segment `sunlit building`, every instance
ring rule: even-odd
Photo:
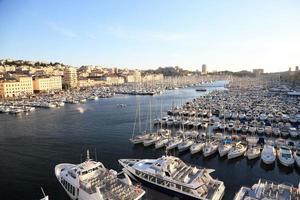
[[[257,76],[258,76],[264,73],[264,69],[253,69],[253,73]]]
[[[62,80],[61,76],[44,76],[40,77],[34,77],[33,80],[33,87],[34,91],[49,91],[58,90],[62,90]]]
[[[68,67],[66,69],[65,67],[64,74],[64,78],[63,82],[66,86],[68,88],[74,88],[78,86],[78,85],[77,69],[76,68]]]
[[[28,95],[33,94],[33,86],[32,77],[20,76],[21,77],[16,77],[5,79],[0,80],[0,97],[2,98],[15,97],[23,95]]]
[[[207,67],[204,63],[202,66],[202,74],[207,74]]]

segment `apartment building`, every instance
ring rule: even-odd
[[[39,92],[44,91],[61,90],[62,90],[62,80],[61,76],[44,76],[40,77],[34,77],[33,80],[33,90]]]
[[[74,88],[78,86],[78,80],[77,73],[77,69],[72,67],[67,67],[66,69],[65,67],[64,74],[64,84],[65,84],[67,88]]]
[[[6,79],[1,79],[0,82],[0,97],[3,98],[15,97],[23,95],[28,95],[33,94],[33,86],[32,77],[21,76],[19,77],[14,77]]]

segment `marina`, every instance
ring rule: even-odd
[[[1,19],[0,80],[0,200],[300,200],[300,69],[299,60],[300,4],[296,1],[217,1],[194,1],[187,3],[183,1],[84,1],[34,0],[18,1],[0,0]]]
[[[140,111],[141,130],[149,131],[149,100],[151,100],[151,113],[152,123],[170,111],[170,106],[179,107],[200,97],[214,94],[216,90],[225,90],[221,87],[209,87],[207,92],[196,92],[195,87],[172,90],[167,90],[164,94],[155,96],[115,96],[111,98],[104,98],[97,101],[88,101],[84,104],[67,104],[59,109],[45,109],[26,115],[19,115],[15,117],[8,115],[0,115],[0,119],[3,126],[0,141],[0,155],[7,161],[0,163],[0,167],[13,169],[15,173],[9,176],[5,173],[0,173],[4,180],[9,180],[1,183],[1,187],[12,185],[8,189],[0,194],[2,199],[10,195],[10,199],[20,199],[20,195],[27,199],[40,199],[40,186],[44,188],[46,194],[52,199],[68,199],[67,194],[58,183],[53,173],[55,166],[60,163],[81,163],[83,153],[88,149],[94,154],[96,148],[98,158],[107,168],[122,172],[122,168],[117,161],[124,158],[141,159],[156,159],[166,154],[164,147],[169,140],[163,142],[155,148],[156,142],[146,147],[142,144],[133,145],[128,139],[132,137],[132,131],[139,101]],[[198,129],[182,127],[182,132],[188,132],[189,137],[184,138],[185,145],[181,145],[181,152],[170,146],[169,154],[174,155],[189,164],[216,170],[211,175],[216,179],[223,181],[225,186],[225,191],[223,199],[233,199],[241,186],[250,187],[261,179],[265,179],[280,183],[285,182],[292,184],[296,187],[299,182],[300,172],[298,166],[286,167],[279,163],[276,151],[276,160],[271,164],[266,164],[257,157],[252,159],[244,158],[244,155],[236,158],[228,159],[229,148],[235,144],[247,147],[249,156],[255,156],[255,150],[248,147],[248,142],[257,144],[260,137],[266,138],[265,142],[274,139],[279,144],[292,140],[295,144],[298,140],[291,137],[284,139],[278,137],[246,133],[248,139],[242,140],[242,132],[223,131],[218,130],[210,132],[205,129],[205,124],[200,122],[204,126]],[[146,192],[143,199],[152,199],[157,198],[168,199],[173,197],[147,186],[141,185]],[[169,127],[172,133],[165,126],[162,131],[159,124],[158,129],[164,136],[177,134],[177,147],[183,140],[178,132],[179,128]],[[188,139],[196,135],[195,131],[201,136],[197,142],[192,144]],[[205,157],[202,153],[207,149],[213,149],[215,154]],[[220,146],[214,141],[215,137],[220,137],[224,147]],[[21,188],[15,188],[13,179],[25,186]],[[123,109],[118,108],[120,104],[127,106]],[[212,126],[207,121],[207,130]],[[221,138],[221,134],[227,136],[231,138]],[[154,125],[151,130],[156,133],[156,129]],[[136,133],[140,127],[137,122]],[[293,155],[297,155],[297,151],[293,150]],[[219,156],[219,152],[223,152],[224,156]],[[82,108],[82,112],[78,111],[78,107]],[[18,191],[11,195],[13,190]],[[176,138],[173,145],[176,146]],[[36,170],[43,168],[48,170]],[[32,183],[26,185],[26,181]],[[52,123],[47,123],[50,119]],[[194,153],[190,153],[192,148]],[[33,167],[31,163],[36,163]]]
[[[66,104],[83,104],[87,101],[98,100],[104,98],[110,98],[116,95],[147,95],[151,96],[155,95],[159,95],[168,90],[175,90],[181,88],[192,87],[200,85],[204,85],[212,82],[216,80],[222,80],[223,76],[217,76],[208,78],[196,76],[189,79],[183,78],[172,78],[156,83],[150,83],[144,84],[138,83],[126,84],[111,86],[104,86],[88,88],[82,88],[77,90],[67,91],[54,91],[46,93],[36,94],[29,96],[23,96],[22,98],[18,98],[0,99],[0,114],[3,113],[18,115],[23,113],[28,114],[33,111],[37,108],[47,109],[52,108],[58,108],[62,107]]]

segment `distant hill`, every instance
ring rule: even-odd
[[[191,73],[196,73],[191,71],[185,70],[183,69],[178,67],[178,66],[174,67],[159,67],[158,69],[154,70],[145,70],[141,73],[146,74],[163,74],[165,76],[184,76]]]

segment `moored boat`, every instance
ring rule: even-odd
[[[213,170],[202,168],[195,166],[188,165],[178,158],[173,156],[163,156],[157,159],[120,159],[119,162],[122,166],[125,173],[131,177],[155,189],[161,190],[174,196],[184,199],[213,200],[221,200],[224,194],[225,187],[223,182],[212,178],[210,174]]]

